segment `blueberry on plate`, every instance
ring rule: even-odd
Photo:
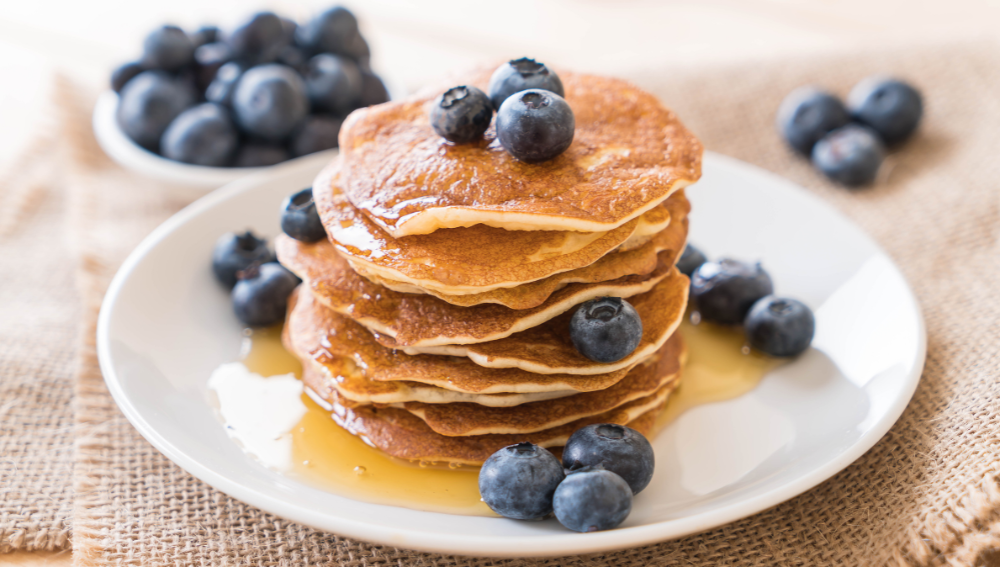
[[[237,83],[233,98],[233,105],[238,123],[246,133],[267,141],[280,141],[287,137],[300,123],[309,112],[309,104],[304,83],[299,74],[289,67],[278,64],[269,64],[251,68],[244,73]]]
[[[251,142],[243,145],[239,148],[233,163],[234,167],[264,167],[273,165],[288,160],[290,156],[287,150],[284,146],[271,144],[255,143]]]
[[[196,75],[197,84],[200,91],[204,92],[214,79],[218,71],[221,67],[232,59],[232,51],[228,44],[221,42],[215,42],[199,46],[195,51]]]
[[[165,132],[160,145],[162,154],[169,159],[196,165],[215,167],[229,166],[239,143],[239,135],[228,110],[223,106],[213,103],[204,103],[185,110],[172,122]]]
[[[116,113],[117,122],[124,132],[136,143],[148,149],[156,151],[163,133],[174,119],[195,101],[195,94],[188,85],[161,71],[144,71],[129,81],[122,90]]]
[[[237,274],[255,264],[262,264],[275,261],[275,257],[268,247],[266,241],[257,237],[250,230],[240,235],[233,233],[226,233],[219,238],[214,247],[212,257],[212,269],[217,280],[230,290],[238,282]]]
[[[561,97],[565,96],[564,88],[557,74],[542,63],[529,58],[520,58],[506,63],[497,68],[491,77],[488,87],[489,96],[495,109],[499,110],[503,102],[514,93],[530,89],[543,89],[555,93]]]
[[[238,62],[229,62],[220,66],[212,80],[206,89],[205,96],[207,101],[227,106],[232,106],[233,96],[237,85],[243,73],[243,68]]]
[[[629,486],[633,494],[639,494],[649,483],[654,472],[655,459],[652,447],[647,439],[639,432],[626,426],[615,424],[593,424],[578,430],[571,435],[563,451],[563,465],[567,470],[574,471],[589,467],[599,467],[619,475]]]
[[[171,25],[164,25],[151,32],[144,40],[143,47],[142,64],[149,69],[157,69],[167,71],[176,71],[189,64],[193,61],[195,46],[189,37],[181,28]]]
[[[491,455],[483,465],[479,474],[478,485],[483,500],[495,513],[508,518],[525,520],[540,519],[553,512],[553,495],[565,476],[563,469],[557,458],[545,449],[534,444],[525,442],[503,448]]]
[[[747,313],[757,300],[773,292],[772,280],[758,262],[753,264],[726,258],[716,261],[706,262],[695,270],[691,278],[691,297],[696,308],[703,320],[724,324],[741,324]]]
[[[580,354],[593,361],[603,363],[617,362],[630,354],[637,348],[643,333],[642,321],[638,313],[629,302],[617,297],[602,297],[585,302],[578,307],[570,321],[570,337],[574,346]]]
[[[363,82],[362,93],[359,105],[361,107],[366,107],[386,102],[390,100],[389,94],[382,80],[376,75],[370,72],[362,71]]]
[[[245,324],[252,327],[262,327],[274,325],[283,321],[287,310],[288,298],[300,281],[295,275],[277,262],[271,262],[258,265],[254,264],[239,274],[239,280],[233,288],[231,299],[234,311],[238,319]]]
[[[505,100],[498,111],[496,129],[501,145],[516,159],[530,163],[540,162],[554,158],[566,150],[573,141],[575,130],[575,119],[572,109],[560,95],[539,88],[519,92]]]
[[[298,157],[338,147],[338,136],[344,120],[335,116],[323,115],[309,115],[292,135],[290,146],[291,153],[294,157]]]
[[[596,468],[570,472],[556,490],[553,499],[553,506],[556,517],[562,525],[576,532],[592,532],[613,529],[622,523],[632,510],[633,492],[623,478],[613,472]]]
[[[199,28],[189,36],[193,44],[196,48],[203,45],[217,42],[221,40],[221,34],[219,28],[213,25],[204,25]]]
[[[868,126],[878,133],[886,145],[892,146],[903,142],[911,136],[919,124],[923,113],[923,104],[921,95],[915,88],[905,82],[895,79],[877,76],[868,78],[858,83],[850,92],[847,99],[847,105],[852,118],[856,121]]]
[[[706,262],[707,258],[704,253],[690,243],[688,243],[676,264],[677,269],[686,276],[690,277],[696,269]]]
[[[474,86],[459,86],[447,90],[434,101],[430,114],[430,124],[437,134],[456,144],[466,144],[482,139],[491,122],[493,114],[493,107],[487,95]]]
[[[111,75],[111,86],[114,92],[120,93],[126,84],[133,78],[145,70],[141,63],[137,62],[129,62],[121,65],[114,70]]]
[[[309,61],[305,77],[306,88],[311,105],[315,109],[345,115],[353,110],[362,93],[363,85],[363,78],[356,64],[346,57],[324,53],[312,57]]]
[[[810,345],[815,333],[815,318],[809,307],[797,300],[769,295],[758,300],[748,313],[744,322],[745,333],[750,346],[760,351],[775,357],[793,357],[805,351]]]
[[[281,19],[275,14],[271,12],[260,12],[255,14],[248,20],[233,30],[226,39],[232,50],[235,58],[248,67],[275,61],[281,48],[287,44],[285,29]]]
[[[809,156],[816,142],[827,133],[848,123],[850,119],[847,111],[840,99],[829,93],[809,86],[796,89],[785,98],[779,109],[777,117],[778,126],[787,143],[794,149],[805,156]]]
[[[316,242],[326,238],[326,233],[318,213],[313,197],[312,188],[306,188],[289,196],[282,205],[281,219],[280,220],[282,231],[289,236],[297,240],[308,243]]]
[[[308,49],[313,53],[324,53],[348,54],[350,44],[359,33],[357,18],[346,8],[339,6],[335,6],[319,14],[297,29],[295,38],[296,43]]]
[[[848,187],[857,187],[867,185],[873,182],[884,159],[885,151],[879,136],[872,130],[864,126],[856,124],[850,124],[831,132],[822,138],[812,150],[812,163],[830,179]]]

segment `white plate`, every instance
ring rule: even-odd
[[[796,186],[763,171],[720,155],[707,155],[702,180],[688,192],[693,205],[691,239],[712,255],[759,259],[774,278],[778,293],[799,298],[815,309],[818,332],[810,352],[769,374],[757,389],[735,400],[702,406],[687,412],[655,439],[658,470],[621,529],[589,534],[570,533],[553,520],[534,522],[447,515],[364,503],[317,490],[262,467],[230,441],[209,405],[206,382],[213,368],[237,358],[242,336],[225,292],[214,282],[209,268],[211,248],[219,233],[249,227],[270,237],[278,233],[278,204],[288,193],[309,183],[317,169],[303,165],[245,178],[200,200],[162,225],[132,253],[114,280],[104,302],[98,326],[98,348],[103,374],[118,405],[142,435],[174,462],[207,483],[239,499],[285,518],[346,536],[407,548],[471,555],[526,556],[579,554],[637,546],[702,531],[754,514],[804,492],[849,465],[879,440],[902,413],[916,386],[924,363],[926,337],[920,310],[903,276],[881,249],[847,219]]]
[[[121,130],[115,118],[119,97],[115,92],[108,90],[100,95],[94,110],[92,126],[99,145],[118,164],[141,175],[169,183],[207,192],[254,173],[259,173],[269,168],[263,167],[236,168],[232,167],[213,167],[188,164],[165,158],[138,145]],[[288,161],[304,161],[310,164],[307,168],[316,167],[320,168],[338,153],[336,149],[332,149]]]

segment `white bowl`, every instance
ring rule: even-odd
[[[227,167],[211,167],[188,164],[168,159],[149,151],[135,143],[120,129],[115,116],[119,99],[118,94],[109,90],[99,96],[93,115],[93,129],[100,147],[119,165],[147,177],[163,181],[169,184],[182,186],[205,193],[248,175],[266,170],[269,167],[251,167],[247,168]],[[338,150],[334,149],[312,154],[284,162],[304,162],[321,166],[337,155]]]
[[[277,207],[289,191],[309,183],[316,172],[289,166],[244,179],[206,197],[174,216],[149,236],[124,263],[105,297],[98,324],[97,345],[103,375],[119,407],[140,433],[171,460],[215,488],[272,513],[322,530],[394,546],[447,553],[499,556],[575,555],[643,545],[702,531],[757,513],[810,489],[856,460],[886,433],[910,400],[925,361],[926,335],[919,307],[902,274],[880,247],[840,213],[789,182],[733,159],[707,154],[703,179],[687,193],[693,205],[691,238],[711,256],[760,259],[774,279],[778,293],[800,299],[815,310],[816,336],[809,352],[769,373],[756,389],[738,398],[689,409],[653,440],[658,470],[621,528],[584,535],[570,532],[553,520],[532,522],[441,514],[368,503],[318,490],[265,467],[230,440],[209,402],[208,379],[215,367],[239,358],[242,328],[233,315],[228,294],[214,281],[209,267],[213,243],[220,232],[246,228],[271,237],[279,232]]]

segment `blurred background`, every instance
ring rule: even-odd
[[[357,14],[373,55],[372,66],[396,93],[414,88],[429,78],[470,63],[524,56],[536,57],[552,65],[627,77],[642,84],[640,69],[754,60],[781,53],[803,54],[911,41],[942,41],[1000,36],[1000,0],[603,0],[508,0],[504,2],[469,0],[368,0],[342,2]],[[138,57],[143,37],[159,24],[173,23],[190,30],[208,22],[227,29],[261,8],[301,20],[332,4],[326,0],[243,2],[235,0],[179,0],[161,1],[93,0],[85,2],[53,0],[5,1],[0,12],[0,125],[0,172],[7,167],[43,120],[54,69],[96,89],[105,88],[113,66]]]

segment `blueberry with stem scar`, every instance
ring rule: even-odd
[[[472,86],[459,86],[447,90],[434,101],[430,114],[430,124],[437,134],[456,144],[468,144],[482,139],[492,120],[493,109],[487,96],[480,90]]]
[[[641,340],[643,328],[639,314],[629,302],[617,297],[602,297],[580,304],[570,321],[570,337],[574,346],[580,354],[595,362],[608,363],[619,361],[633,352]]]

